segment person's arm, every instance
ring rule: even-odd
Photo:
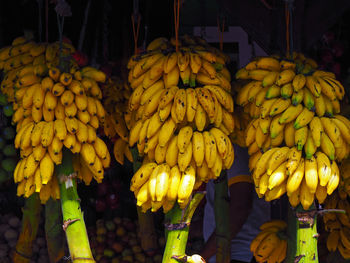
[[[233,239],[241,229],[248,217],[252,208],[252,203],[253,201],[252,194],[254,190],[254,184],[247,182],[240,182],[233,184],[229,187],[230,195],[230,223],[231,239]],[[204,245],[200,254],[207,262],[216,253],[216,248],[215,229],[212,234]]]

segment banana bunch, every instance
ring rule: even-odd
[[[58,66],[60,51],[60,46],[58,42],[50,43],[37,43],[22,36],[21,36],[14,39],[11,45],[0,49],[0,68],[4,73],[4,77],[1,83],[1,91],[8,96],[8,102],[14,102],[15,100],[14,96],[15,90],[21,86],[20,80],[27,81],[24,75],[33,74],[39,78],[47,74],[48,68]],[[61,53],[62,57],[68,57],[75,52],[75,48],[71,44],[63,42]],[[72,72],[76,70],[78,66],[75,60],[69,60],[70,66]]]
[[[118,163],[122,165],[124,164],[124,156],[131,162],[133,162],[133,158],[129,147],[128,146],[128,138],[129,134],[130,122],[125,122],[125,117],[130,116],[130,112],[128,112],[127,104],[131,94],[131,89],[120,77],[113,76],[107,79],[107,83],[102,86],[103,100],[103,105],[106,110],[106,115],[104,125],[104,134],[114,142],[113,152],[114,156]]]
[[[254,256],[257,262],[269,262],[278,263],[283,262],[286,256],[287,248],[287,240],[281,236],[286,236],[285,232],[287,227],[286,222],[281,220],[272,220],[267,222],[266,222],[259,227],[261,231],[253,240],[250,245],[250,249]]]
[[[14,182],[18,183],[17,195],[28,197],[35,192],[40,192],[41,201],[45,203],[52,193],[55,193],[55,198],[59,198],[59,194],[57,179],[55,175],[55,165],[59,165],[62,161],[62,151],[63,147],[70,149],[72,153],[81,156],[80,160],[90,171],[91,177],[87,172],[80,173],[80,177],[87,185],[91,180],[92,176],[98,183],[102,180],[105,168],[110,165],[110,154],[104,141],[98,137],[96,132],[100,124],[105,122],[105,111],[100,100],[102,99],[102,92],[98,84],[106,81],[106,77],[103,72],[91,67],[86,67],[77,70],[72,74],[68,72],[61,72],[57,67],[49,67],[47,75],[39,76],[31,72],[19,78],[14,96],[13,107],[15,111],[12,117],[12,124],[16,126],[17,133],[14,142],[15,148],[20,149],[20,159],[14,171]]]
[[[182,209],[188,204],[193,190],[197,189],[200,185],[202,181],[196,181],[196,169],[193,163],[187,166],[185,170],[181,172],[178,165],[171,167],[166,163],[158,164],[153,161],[144,161],[144,162],[138,171],[134,175],[131,180],[130,190],[133,191],[137,201],[137,205],[141,207],[143,212],[146,212],[149,208],[153,212],[157,211],[159,208],[163,208],[164,213],[168,212],[174,205],[177,201]]]
[[[344,259],[350,259],[350,204],[348,199],[341,199],[339,193],[335,192],[335,193],[328,197],[325,202],[324,209],[340,209],[345,211],[345,213],[325,213],[323,216],[324,225],[325,229],[328,233],[326,245],[327,245],[327,249],[331,252],[338,250]]]
[[[127,66],[129,70],[129,83],[132,90],[124,117],[126,125],[129,130],[128,145],[118,144],[117,148],[120,157],[123,152],[123,147],[135,147],[146,163],[152,163],[167,170],[160,174],[171,174],[172,169],[178,174],[183,174],[186,179],[183,185],[173,183],[169,185],[171,192],[178,190],[179,196],[171,197],[171,202],[166,198],[159,198],[155,201],[152,197],[146,199],[146,184],[150,184],[150,192],[168,192],[168,186],[163,182],[154,187],[154,181],[145,179],[143,174],[142,182],[131,186],[139,205],[145,210],[151,207],[153,212],[162,207],[167,212],[177,200],[181,207],[185,207],[193,190],[200,186],[202,182],[217,178],[223,169],[231,168],[234,158],[233,146],[229,136],[235,129],[235,120],[233,115],[234,103],[230,90],[230,74],[225,65],[227,57],[201,39],[185,35],[180,39],[179,50],[176,52],[174,39],[157,38],[149,44],[145,53],[133,56]],[[158,169],[154,168],[154,176],[149,178],[157,177]],[[138,171],[132,180],[138,181]]]
[[[164,201],[163,211],[167,212],[174,204],[176,200],[182,208],[186,206],[193,190],[197,189],[202,183],[218,177],[223,169],[228,169],[232,165],[234,158],[234,153],[232,144],[228,136],[222,131],[214,126],[210,130],[201,132],[193,130],[192,126],[185,126],[179,129],[178,133],[174,134],[176,128],[171,131],[169,125],[176,125],[171,117],[162,126],[155,138],[143,143],[145,144],[143,151],[147,150],[147,156],[143,159],[146,163],[135,173],[131,181],[131,189],[134,193],[139,205],[145,208],[152,204],[151,200],[145,205],[146,201],[142,202],[144,195],[139,195],[147,184],[154,190],[149,189],[150,193],[159,191],[162,198],[158,198],[157,201]],[[145,174],[151,174],[149,166],[154,167],[154,176],[149,177]],[[157,175],[161,178],[166,175],[166,179],[157,179],[157,185],[152,179],[157,177]],[[167,199],[162,200],[165,192],[174,196],[168,196]],[[183,183],[178,182],[181,174],[184,179]],[[149,129],[145,129],[144,134],[154,126],[147,125]],[[154,206],[151,211],[155,211],[160,207]],[[178,178],[170,183],[171,178]],[[172,201],[171,206],[166,200]],[[179,195],[173,194],[176,190]],[[158,170],[155,167],[163,167]],[[151,198],[154,203],[154,198]]]
[[[231,88],[231,76],[225,65],[229,61],[229,57],[217,49],[211,46],[202,38],[185,35],[179,38],[178,46],[179,50],[175,50],[176,45],[174,37],[169,40],[165,38],[161,37],[155,39],[148,44],[146,51],[142,54],[132,56],[129,60],[127,66],[129,70],[128,80],[133,90],[142,84],[145,90],[160,79],[164,79],[164,84],[165,88],[178,85],[180,79],[184,86],[196,87],[198,83],[202,85],[212,85],[219,86],[230,92]]]
[[[295,208],[300,202],[306,211],[314,201],[315,197],[321,205],[329,194],[330,196],[338,186],[340,179],[339,167],[335,161],[331,161],[325,153],[318,151],[309,159],[302,156],[302,152],[298,150],[296,146],[289,148],[288,146],[276,147],[270,149],[263,153],[259,153],[251,156],[249,164],[256,187],[256,191],[259,196],[264,197],[266,201],[274,200],[279,198],[286,192],[290,203]]]
[[[242,107],[244,112],[250,116],[250,120],[245,130],[243,139],[250,155],[249,165],[255,181],[258,194],[268,200],[272,200],[278,198],[286,192],[293,207],[301,202],[305,210],[313,203],[315,197],[320,204],[325,200],[326,196],[332,193],[339,184],[340,179],[338,163],[349,156],[350,130],[350,121],[340,114],[340,101],[344,96],[344,89],[333,73],[317,69],[317,63],[300,53],[294,53],[292,58],[282,58],[277,56],[263,57],[256,58],[235,74],[239,82],[235,87],[236,103]]]

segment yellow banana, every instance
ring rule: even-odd
[[[205,147],[203,135],[201,132],[195,131],[193,133],[192,141],[193,145],[192,150],[193,148],[193,158],[198,168],[199,167],[203,164],[205,153]],[[213,132],[213,134],[217,134],[217,133]],[[217,136],[219,135],[215,135]]]
[[[313,118],[315,113],[314,112],[309,110],[305,107],[296,119],[294,123],[294,128],[299,129],[306,126]]]
[[[292,81],[292,86],[294,90],[294,91],[298,92],[300,90],[305,86],[306,82],[306,78],[304,74],[299,74],[301,73],[297,74],[296,74]]]
[[[276,138],[279,134],[283,133],[283,132],[285,125],[286,124],[280,124],[279,120],[281,115],[277,115],[272,118],[270,126],[270,135],[271,139],[272,139]]]
[[[303,158],[301,158],[299,163],[297,165],[296,169],[291,173],[290,174],[288,178],[286,188],[287,192],[290,196],[291,193],[293,193],[298,190],[301,183],[304,177],[305,167],[305,159]]]
[[[193,188],[195,183],[196,176],[195,175],[195,168],[191,165],[189,165],[184,171],[181,177],[181,178],[178,189],[178,193],[177,197],[178,203],[184,203],[184,201],[188,198],[189,198],[192,193]]]
[[[169,182],[169,188],[166,194],[167,200],[172,201],[176,201],[178,193],[178,191],[182,175],[177,165],[173,166],[170,171]]]
[[[312,156],[311,159],[305,159],[305,182],[309,192],[313,195],[316,191],[319,180],[318,169],[316,157]]]
[[[166,155],[166,163],[168,163],[171,168],[177,164],[178,164],[178,152],[177,139],[177,135],[173,135],[175,136],[171,137],[169,142],[168,149]]]
[[[301,151],[303,148],[306,142],[308,134],[309,131],[307,126],[303,126],[305,127],[300,128],[295,131],[295,136],[294,138],[295,144],[297,147],[297,149]]]
[[[336,161],[332,161],[331,166],[331,175],[328,182],[326,188],[327,186],[327,194],[330,195],[331,195],[338,186],[340,181],[340,177],[338,165],[337,165]],[[347,212],[348,214],[348,211]]]
[[[48,147],[51,143],[53,139],[54,135],[54,122],[50,121],[52,122],[45,122],[45,123],[42,129],[41,134],[41,143],[43,146],[44,147]]]
[[[191,142],[187,147],[183,154],[179,152],[178,151],[177,161],[179,168],[181,172],[184,172],[186,168],[190,163],[192,159],[192,149],[193,147]]]
[[[192,137],[193,133],[193,130],[191,126],[185,126],[181,128],[180,129],[178,135],[177,144],[179,149],[179,153],[184,153],[188,146],[191,142]]]
[[[315,156],[316,157],[317,165],[317,169],[319,180],[320,187],[321,186],[326,186],[331,176],[331,164],[329,159],[325,153],[318,151]]]
[[[188,122],[192,122],[194,120],[198,103],[198,100],[196,91],[192,88],[188,88],[184,91],[186,91],[186,114],[187,120]]]
[[[274,170],[284,162],[287,158],[289,150],[290,150],[289,147],[284,146],[284,147],[279,148],[274,152],[273,152],[268,161],[267,166],[267,174],[270,175],[271,175]]]
[[[316,97],[319,97],[321,93],[322,89],[322,86],[320,84],[318,80],[319,79],[312,75],[308,75],[310,76],[306,76],[306,86],[311,93]]]
[[[322,132],[321,137],[321,142],[320,146],[322,151],[328,156],[331,161],[333,161],[335,158],[335,148],[333,143],[326,133],[324,132]]]
[[[331,118],[325,117],[321,117],[320,119],[324,130],[325,132],[331,140],[336,148],[342,146],[344,142],[340,130],[337,125],[335,125]]]
[[[131,191],[134,191],[138,189],[144,184],[147,182],[151,174],[157,165],[155,162],[150,162],[146,164],[143,164],[135,173],[131,179],[131,183],[130,188]]]
[[[163,199],[167,194],[167,193],[169,186],[169,180],[171,168],[170,167],[167,163],[161,163],[163,164],[159,165],[160,167],[156,177],[156,191],[155,195],[156,197],[156,201],[162,201]]]
[[[51,179],[54,171],[54,164],[48,152],[47,152],[43,158],[41,160],[39,166],[41,176],[42,184],[44,185],[48,183]]]
[[[268,87],[274,84],[279,74],[279,72],[277,71],[272,71],[270,72],[263,78],[262,82],[262,86],[264,87]]]

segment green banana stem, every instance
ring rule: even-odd
[[[194,195],[188,206],[185,210],[180,209],[179,205],[176,203],[172,209],[169,212],[165,214],[165,220],[171,223],[166,225],[166,244],[164,252],[163,257],[162,263],[177,263],[178,261],[172,257],[175,256],[181,256],[185,255],[190,223],[193,215],[200,202],[203,198],[205,194],[202,192],[198,192],[194,194]]]
[[[227,174],[226,170],[223,170],[220,175],[218,179],[214,183],[215,190],[214,201],[214,209],[216,228],[216,244],[217,248],[216,257],[216,262],[221,263],[225,263],[230,262],[231,254],[231,241],[230,237],[229,216],[229,198],[228,193]]]
[[[301,205],[298,205],[294,212],[290,207],[288,213],[288,243],[287,256],[285,262],[288,263],[296,263],[294,262],[303,263],[318,263],[317,238],[318,238],[317,227],[317,214],[315,211],[315,207],[316,206],[312,205],[309,210],[304,210]]]
[[[25,203],[22,212],[23,212],[22,219],[22,227],[21,232],[17,241],[16,248],[12,259],[14,263],[29,263],[31,259],[33,246],[33,242],[36,238],[39,225],[41,211],[42,208],[38,193],[33,193],[29,198],[25,199]]]
[[[91,251],[83,215],[80,206],[80,200],[77,191],[77,186],[76,179],[72,176],[74,172],[72,162],[72,153],[64,147],[63,152],[62,164],[56,167],[59,176],[62,212],[63,218],[63,228],[65,232],[70,254],[70,260],[75,263],[79,263],[88,262],[88,263],[95,262]]]
[[[153,214],[150,210],[146,211],[146,213],[143,213],[141,207],[137,206],[137,213],[138,217],[139,229],[141,236],[141,247],[142,247],[144,251],[149,252],[156,250],[158,248],[158,244],[157,235],[155,230]],[[131,149],[131,150],[134,162],[133,163],[133,173],[135,173],[141,166],[142,162],[141,158],[138,153],[138,151],[136,147],[135,147]]]
[[[50,257],[50,262],[57,262],[64,257],[64,233],[62,227],[62,219],[61,204],[59,200],[54,200],[50,198],[45,205],[45,232],[48,251],[49,259]]]

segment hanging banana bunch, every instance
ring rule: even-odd
[[[326,231],[328,232],[326,244],[328,250],[331,252],[338,250],[341,255],[344,259],[350,259],[350,205],[349,201],[347,197],[343,198],[341,197],[340,192],[336,191],[330,196],[328,196],[324,204],[324,209],[340,209],[345,211],[345,213],[325,213],[323,216],[324,226]]]
[[[20,149],[20,158],[14,171],[14,182],[18,183],[17,192],[18,196],[28,197],[35,192],[39,193],[41,202],[45,203],[50,197],[57,199],[60,194],[58,180],[55,174],[55,165],[61,164],[63,147],[70,149],[72,153],[76,154],[73,161],[78,178],[89,184],[93,177],[98,183],[103,179],[104,169],[110,165],[110,155],[104,141],[97,136],[97,129],[105,120],[105,111],[101,102],[102,92],[98,84],[106,82],[106,75],[101,71],[91,67],[78,68],[72,60],[69,72],[60,72],[58,65],[59,43],[47,44],[37,44],[20,37],[15,39],[12,46],[3,48],[0,53],[0,59],[4,60],[3,69],[6,76],[1,84],[2,92],[7,94],[13,104],[14,113],[12,117],[12,124],[16,126],[15,148]],[[11,62],[7,68],[7,61],[13,60],[19,56],[31,57],[29,64],[22,62],[18,64]],[[63,52],[74,52],[74,48],[67,44],[62,45],[70,47]]]
[[[250,245],[250,249],[254,256],[257,262],[274,262],[278,263],[283,262],[286,257],[287,247],[286,233],[287,223],[282,220],[273,220],[263,223],[259,228],[261,231],[252,241]]]
[[[236,85],[236,103],[242,107],[244,112],[250,116],[250,120],[245,130],[244,141],[250,155],[250,166],[256,186],[257,193],[268,201],[274,200],[287,193],[290,203],[294,207],[301,203],[304,209],[308,209],[315,199],[320,203],[338,187],[340,177],[338,164],[349,155],[350,131],[350,121],[341,115],[340,102],[344,96],[344,88],[333,73],[317,69],[317,63],[300,53],[295,52],[292,59],[288,59],[275,56],[257,58],[250,62],[236,73],[236,77],[240,85]]]
[[[129,130],[130,126],[128,126],[130,123],[126,121],[130,115],[127,108],[128,100],[131,94],[131,89],[120,77],[113,76],[107,79],[107,84],[102,85],[103,101],[103,105],[106,110],[106,115],[104,125],[104,134],[114,142],[113,152],[114,156],[118,163],[122,165],[124,164],[124,160],[125,156],[130,162],[133,162],[132,154],[128,145]]]
[[[177,52],[175,39],[158,38],[149,43],[145,52],[131,57],[127,65],[129,70],[128,79],[132,92],[128,101],[127,109],[126,124],[129,130],[128,147],[137,147],[138,152],[143,158],[143,163],[141,167],[133,176],[130,189],[134,192],[138,205],[145,211],[149,209],[156,211],[162,207],[165,213],[171,209],[177,201],[182,209],[188,204],[193,190],[197,189],[202,183],[218,177],[223,169],[231,168],[234,158],[233,146],[230,139],[230,135],[234,130],[235,122],[233,114],[234,108],[234,102],[231,93],[231,77],[226,65],[228,57],[215,48],[211,47],[201,38],[185,35],[179,38],[179,48]]]

